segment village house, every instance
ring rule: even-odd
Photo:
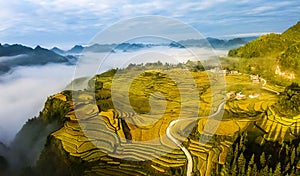
[[[259,84],[260,82],[260,76],[258,75],[250,75],[250,79],[252,80],[252,83]]]

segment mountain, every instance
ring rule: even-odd
[[[130,51],[134,51],[139,50],[145,48],[149,48],[153,46],[155,46],[150,44],[134,43],[122,43],[118,45],[115,48],[115,49],[120,50],[122,50],[124,52]]]
[[[154,46],[149,44],[134,43],[130,43],[112,44],[97,44],[97,43],[89,46],[85,46],[85,47],[80,45],[76,45],[71,49],[65,52],[65,53],[72,54],[78,54],[84,51],[87,52],[115,52],[115,50],[120,50],[124,52],[130,51],[134,51],[139,50],[144,48],[148,48],[152,46]]]
[[[3,74],[8,72],[13,68],[19,66],[27,66],[40,65],[44,65],[50,63],[69,63],[69,59],[74,59],[70,57],[65,57],[47,49],[43,48],[39,46],[35,47],[34,49],[26,46],[16,44],[10,45],[7,44],[3,45],[0,44],[0,74]]]
[[[84,47],[80,45],[75,45],[74,47],[67,51],[65,52],[70,53],[81,53],[83,51]]]
[[[93,52],[97,53],[106,52],[115,52],[116,50],[120,50],[124,52],[130,51],[134,51],[145,48],[150,48],[148,47],[154,46],[149,44],[129,43],[113,44],[96,44],[98,43],[88,46],[76,45],[69,50],[65,51],[55,47],[50,50],[61,55],[74,55],[72,56],[79,54],[83,52]]]
[[[97,53],[106,52],[111,52],[113,53],[117,51],[127,52],[131,52],[147,48],[149,48],[157,46],[168,46],[172,48],[196,47],[211,47],[218,49],[230,49],[238,47],[254,39],[255,37],[238,38],[227,40],[220,39],[214,38],[208,37],[210,38],[198,40],[194,39],[183,40],[178,42],[172,42],[169,44],[155,44],[133,43],[128,43],[128,42],[117,44],[98,44],[96,43],[88,46],[76,45],[69,50],[65,51],[56,47],[52,48],[51,51],[64,56],[69,55],[75,56],[77,57],[80,53],[85,52],[93,52]]]
[[[277,34],[273,33],[265,35],[262,36],[246,44],[246,45],[236,49],[230,50],[228,55],[234,57],[248,58],[259,57],[269,56],[271,55],[275,57],[282,55],[286,52],[288,48],[298,44],[300,41],[300,22],[297,23],[297,24],[288,29],[284,32],[281,34]]]
[[[240,67],[236,69],[238,69],[250,73],[263,75],[266,78],[280,84],[280,82],[285,82],[284,84],[290,83],[292,81],[299,81],[300,71],[300,22],[299,22],[288,29],[281,34],[277,34],[273,33],[262,36],[236,49],[229,50],[228,56],[231,57],[241,58],[239,62]]]
[[[114,48],[117,45],[111,44],[93,44],[93,45],[85,47],[84,50],[90,52],[113,52]]]
[[[177,42],[173,42],[169,44],[169,47],[175,47],[179,48],[190,47],[212,47],[216,49],[232,49],[243,45],[252,40],[256,38],[256,37],[235,38],[234,39],[226,40],[209,37],[205,39],[194,39],[182,40]]]
[[[51,49],[49,50],[52,51],[58,54],[62,55],[66,52],[63,50],[58,48],[58,47],[54,47]]]
[[[235,46],[239,46],[243,45],[248,41],[241,39],[243,38],[233,38],[235,39],[231,39],[227,41],[224,45],[228,47]]]
[[[0,44],[0,57],[3,56],[14,56],[22,54],[27,54],[32,52],[33,50],[32,48],[24,46],[18,44],[10,45],[7,44],[3,45]]]
[[[194,39],[182,40],[178,42],[172,42],[169,44],[155,44],[133,43],[128,43],[128,42],[117,44],[98,44],[96,43],[88,46],[76,45],[69,50],[65,51],[55,47],[50,50],[61,55],[73,55],[79,54],[83,52],[96,52],[94,53],[100,52],[98,53],[105,52],[113,52],[113,53],[119,50],[119,51],[126,52],[131,52],[147,48],[149,48],[157,46],[168,46],[172,48],[196,47],[211,47],[218,49],[230,49],[238,47],[256,38],[256,37],[234,38],[235,39],[226,40],[214,38],[208,37],[210,38],[198,40]]]

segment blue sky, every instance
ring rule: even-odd
[[[45,47],[57,46],[66,49],[76,44],[86,44],[100,31],[117,22],[122,20],[145,15],[159,15],[174,18],[190,25],[194,27],[206,37],[210,36],[219,38],[241,36],[248,36],[272,32],[280,33],[300,20],[300,0],[290,0],[286,1],[280,0],[197,0],[193,1],[179,0],[168,1],[158,0],[147,1],[141,0],[54,0],[23,0],[15,1],[11,0],[7,1],[2,0],[0,3],[0,43],[19,43],[30,46],[41,45]]]

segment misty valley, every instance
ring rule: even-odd
[[[0,104],[5,108],[0,110],[0,175],[18,175],[23,176],[56,175],[85,176],[146,175],[202,176],[217,175],[300,175],[300,45],[300,21],[280,34],[273,33],[260,36],[220,39],[214,38],[181,40],[164,43],[133,43],[78,45],[66,51],[57,47],[49,49],[38,46],[33,48],[17,44],[0,44]],[[99,59],[106,56],[106,60],[100,62]],[[159,54],[162,50],[169,55]]]

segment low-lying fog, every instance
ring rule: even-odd
[[[92,53],[85,53],[83,59],[79,61],[80,64],[77,69],[75,65],[55,64],[50,64],[42,66],[36,66],[16,67],[12,72],[0,76],[0,141],[8,145],[13,139],[16,134],[27,120],[35,116],[38,116],[39,112],[42,110],[47,97],[61,91],[71,82],[74,77],[87,76],[93,75],[99,66],[99,62],[96,62],[97,59],[108,53],[96,54],[92,54],[94,59],[89,59],[88,56]],[[128,63],[128,60],[133,57],[137,58],[140,55],[145,54],[146,49],[142,50],[144,51],[124,52],[111,53],[107,59],[102,65],[103,66],[100,72],[104,71],[111,68],[115,68],[121,66],[125,67]],[[165,47],[159,47],[147,49],[148,54],[157,52],[161,54],[165,54],[171,56],[176,61],[173,63],[184,62],[190,59],[193,60],[191,54],[184,49],[171,48]],[[205,59],[214,55],[210,49],[198,48],[196,54],[200,56],[200,58]],[[216,55],[226,55],[227,51],[225,50],[215,50]],[[165,63],[164,59],[154,58],[154,62],[160,60]],[[0,58],[0,61],[11,58]]]
[[[15,68],[11,74],[7,74],[0,77],[0,108],[1,106],[0,115],[0,139],[3,143],[8,144],[13,138],[27,120],[28,119],[38,115],[42,109],[44,104],[47,97],[63,89],[65,85],[71,81],[74,71],[74,66],[68,66],[61,64],[53,64],[37,67],[19,67]]]

